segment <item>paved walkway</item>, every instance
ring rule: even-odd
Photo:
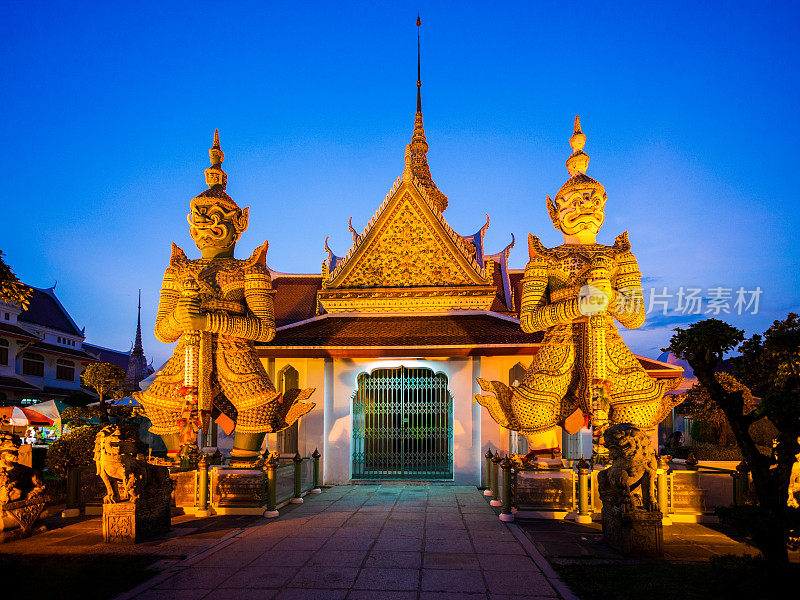
[[[603,542],[600,521],[585,525],[566,520],[542,520],[521,521],[519,527],[524,530],[536,549],[553,565],[580,564],[637,564],[643,561],[623,556]],[[721,555],[760,556],[760,552],[730,526],[718,524],[675,523],[664,527],[664,560],[676,563],[707,562],[710,558]],[[795,561],[800,553],[790,553]]]
[[[276,599],[341,600],[525,600],[560,597],[556,588],[569,598],[569,593],[519,530],[502,524],[475,487],[424,485],[363,485],[331,487],[318,496],[307,496],[305,504],[288,508],[279,519],[252,523],[207,550],[173,566],[119,599],[248,600]]]

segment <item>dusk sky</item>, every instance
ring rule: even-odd
[[[186,221],[189,200],[202,190],[214,128],[219,127],[230,194],[241,207],[250,206],[250,227],[236,247],[241,259],[268,238],[268,265],[278,272],[319,273],[325,236],[336,254],[345,255],[351,243],[347,218],[361,231],[402,171],[405,145],[410,141],[415,107],[417,11],[421,12],[423,105],[432,177],[450,201],[444,217],[462,235],[475,232],[490,214],[486,251],[498,252],[516,235],[510,266],[522,269],[527,261],[526,236],[531,231],[550,247],[563,241],[550,222],[543,200],[568,178],[565,167],[574,114],[580,114],[591,162],[587,173],[605,184],[609,199],[599,241],[609,243],[626,229],[644,277],[646,303],[650,288],[667,288],[667,315],[659,304],[642,330],[622,333],[635,352],[655,358],[668,342],[671,328],[714,315],[676,312],[678,290],[730,288],[729,311],[717,316],[753,334],[800,308],[798,232],[799,191],[786,178],[796,170],[800,87],[800,5],[796,2],[538,3],[303,3],[229,2],[91,3],[4,3],[2,30],[5,191],[0,248],[21,280],[46,288],[58,281],[57,294],[92,343],[128,351],[135,331],[137,289],[142,288],[144,349],[158,367],[171,352],[152,335],[160,287],[172,240],[196,258]],[[757,314],[735,314],[736,289],[762,289]]]

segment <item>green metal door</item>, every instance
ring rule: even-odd
[[[357,479],[453,479],[452,442],[452,399],[447,386],[447,377],[430,369],[400,367],[392,369],[376,369],[371,374],[363,373],[358,377],[358,388],[353,397],[353,455],[352,478]]]

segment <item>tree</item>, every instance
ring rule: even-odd
[[[724,412],[711,397],[708,391],[701,383],[689,389],[685,395],[685,400],[676,408],[680,413],[694,420],[699,430],[696,435],[694,425],[692,431],[692,437],[699,442],[711,443],[720,446],[726,446],[733,442],[730,438],[730,429]],[[723,372],[717,372],[714,377],[727,392],[741,390],[743,394],[745,412],[749,412],[754,409],[756,403],[750,390],[731,375]]]
[[[20,307],[27,310],[32,294],[32,289],[20,282],[11,268],[3,260],[3,254],[0,249],[0,300]]]
[[[124,381],[126,377],[126,373],[119,366],[109,363],[100,363],[90,363],[81,376],[84,385],[95,390],[98,394],[100,399],[99,409],[100,408],[99,420],[101,424],[109,424],[109,419],[108,405],[105,402],[105,397],[112,394]]]
[[[695,375],[712,400],[723,412],[752,477],[759,510],[751,515],[759,521],[752,529],[753,540],[770,562],[788,564],[787,541],[792,524],[797,518],[797,510],[787,507],[787,495],[792,467],[800,446],[800,329],[797,315],[790,314],[785,321],[776,321],[763,336],[755,336],[744,342],[744,332],[716,319],[706,319],[683,329],[677,327],[668,347],[677,357],[688,361]],[[760,453],[750,430],[751,425],[766,416],[778,430],[776,449],[772,456]],[[716,372],[725,355],[738,346],[743,355],[736,360],[735,372],[741,379],[741,385],[726,385]],[[749,384],[763,396],[761,402],[753,408],[748,399],[750,393]]]

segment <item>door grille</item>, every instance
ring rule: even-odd
[[[441,373],[434,373],[431,369],[398,367],[390,369],[376,369],[371,374],[363,373],[358,377],[358,388],[353,397],[353,441],[354,445],[352,475],[353,479],[453,479],[452,434],[452,398],[447,386],[447,377]]]

